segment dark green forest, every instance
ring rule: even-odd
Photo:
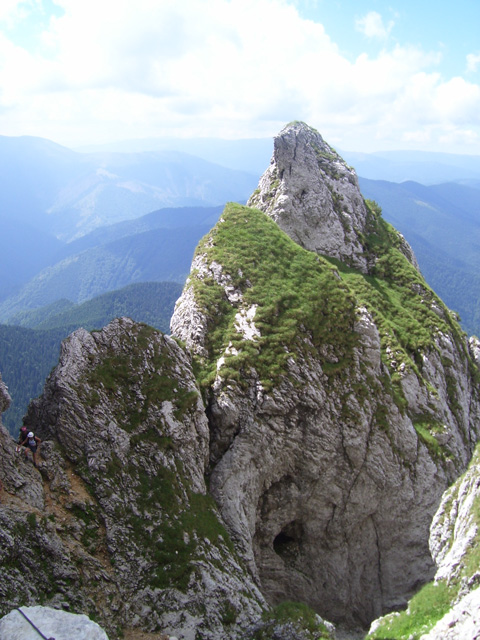
[[[16,436],[30,400],[41,394],[46,378],[58,361],[61,341],[80,326],[88,330],[100,329],[114,318],[124,316],[150,325],[164,332],[168,332],[170,319],[176,302],[181,293],[182,285],[170,282],[133,284],[119,290],[105,294],[79,305],[59,305],[67,308],[57,313],[53,312],[59,308],[55,305],[25,313],[22,324],[31,326],[0,325],[0,372],[12,398],[12,405],[2,416],[3,423],[12,435]]]
[[[11,407],[2,415],[2,421],[11,434],[16,436],[21,425],[22,418],[31,399],[40,395],[45,379],[58,360],[61,341],[68,335],[68,331],[64,329],[58,329],[47,331],[41,331],[14,326],[0,325],[0,370],[3,380],[7,386],[12,399]]]

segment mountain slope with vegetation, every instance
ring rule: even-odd
[[[107,292],[135,283],[157,281],[170,281],[182,284],[187,276],[192,255],[199,238],[207,232],[209,227],[196,226],[189,229],[157,229],[121,238],[105,245],[95,247],[65,259],[41,272],[17,293],[0,303],[0,321],[10,323],[18,313],[51,304],[60,299],[67,299],[75,303],[80,303]]]
[[[420,586],[432,580],[453,540],[451,515],[438,518],[442,532],[429,547],[429,528],[453,501],[460,509],[465,490],[443,493],[467,469],[480,439],[479,342],[467,339],[455,317],[423,280],[414,254],[402,235],[383,219],[378,205],[362,196],[355,171],[307,124],[293,121],[275,137],[273,159],[246,205],[228,203],[213,229],[198,244],[188,278],[171,320],[172,337],[123,317],[96,331],[77,330],[63,342],[59,363],[48,378],[43,393],[30,404],[26,421],[42,440],[40,470],[15,455],[14,443],[0,426],[2,496],[0,550],[0,611],[39,601],[89,613],[100,620],[114,640],[130,634],[166,634],[190,640],[258,640],[272,637],[307,640],[332,637],[332,627],[323,620],[367,630],[372,620],[405,607]],[[18,531],[30,555],[15,554]],[[0,383],[0,408],[8,406],[5,388]]]
[[[69,244],[56,242],[55,249],[48,253],[48,242],[42,250],[33,241],[30,263],[41,265],[43,261],[47,266],[27,282],[22,282],[27,272],[18,263],[25,245],[15,244],[7,249],[2,246],[9,238],[0,237],[0,253],[3,257],[5,278],[2,285],[11,295],[0,297],[0,321],[12,323],[17,313],[52,304],[64,299],[77,303],[134,282],[155,280],[160,281],[170,280],[183,284],[189,269],[192,254],[198,241],[215,223],[223,207],[187,207],[157,210],[139,218],[101,228]]]
[[[478,249],[480,242],[480,190],[452,183],[426,186],[413,182],[398,184],[382,181],[368,180],[361,178],[360,185],[365,196],[378,202],[382,207],[384,217],[408,239],[414,250],[425,278],[448,306],[459,314],[464,328],[470,334],[480,335],[480,256]]]
[[[381,613],[403,607],[419,585],[433,578],[434,566],[428,547],[428,530],[444,490],[467,466],[480,435],[479,371],[465,336],[455,318],[425,282],[403,237],[382,219],[378,205],[363,201],[355,173],[315,131],[302,123],[291,123],[276,137],[273,160],[247,205],[228,205],[214,229],[199,243],[184,292],[172,316],[172,331],[192,352],[210,417],[210,488],[242,555],[271,603],[300,599],[331,621],[366,625]]]
[[[4,424],[11,433],[16,435],[31,399],[40,395],[47,376],[58,360],[62,340],[79,327],[89,330],[100,329],[117,317],[127,316],[148,324],[167,333],[175,302],[181,293],[182,286],[176,283],[160,282],[135,284],[116,291],[105,294],[80,305],[67,304],[67,309],[57,312],[57,306],[24,314],[16,319],[19,326],[0,325],[0,370],[7,385],[12,399],[11,405],[4,417]]]

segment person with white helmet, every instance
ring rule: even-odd
[[[27,449],[26,452],[26,457],[28,460],[28,454],[27,452],[29,448],[32,453],[33,463],[36,468],[37,466],[36,455],[38,446],[41,442],[40,438],[36,437],[31,430],[21,444],[22,446],[26,444]]]

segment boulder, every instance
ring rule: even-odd
[[[44,606],[30,606],[14,610],[0,619],[0,640],[33,640],[41,637],[37,629],[42,633],[45,638],[56,640],[108,640],[108,636],[102,628],[83,614],[74,614]]]

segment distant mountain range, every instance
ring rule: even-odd
[[[429,284],[450,308],[458,312],[461,318],[463,327],[467,333],[480,335],[480,189],[454,183],[425,186],[411,181],[400,184],[384,181],[376,181],[360,178],[360,185],[364,197],[375,200],[382,206],[384,218],[405,236],[413,248],[420,265],[422,273]]]
[[[480,188],[480,156],[414,151],[386,151],[373,153],[342,152],[342,157],[354,167],[358,175],[368,179],[383,180],[400,183],[407,181],[414,181],[426,185],[433,185],[446,182],[455,182],[469,186]]]
[[[153,151],[134,153],[78,153],[46,140],[28,137],[12,138],[0,136],[0,222],[13,218],[17,222],[67,242],[78,238],[99,227],[134,218],[164,207],[207,206],[223,205],[228,200],[245,201],[258,183],[259,173],[230,169],[186,153],[175,151]]]
[[[231,141],[212,139],[181,140],[177,139],[131,141],[88,153],[76,152],[41,138],[0,138],[0,322],[15,322],[19,314],[64,300],[74,305],[130,284],[148,281],[184,282],[197,241],[214,225],[227,200],[244,202],[256,187],[260,173],[268,166],[272,147],[270,139]],[[427,281],[462,318],[466,331],[480,333],[479,295],[477,237],[478,200],[480,192],[480,157],[400,151],[369,154],[342,152],[345,159],[357,169],[365,197],[377,200],[383,209],[384,217],[401,231],[414,248]],[[414,177],[415,181],[397,183]]]
[[[398,150],[367,153],[337,149],[341,156],[356,169],[358,175],[369,179],[399,182],[411,180],[427,185],[449,182],[457,182],[480,188],[480,156],[431,152]],[[175,151],[194,155],[205,160],[236,170],[252,173],[260,176],[268,166],[272,153],[272,138],[245,139],[241,140],[226,140],[211,138],[182,139],[176,138],[152,139],[128,140],[105,145],[91,145],[82,150],[92,152],[111,152],[134,153],[149,151]]]
[[[216,222],[223,208],[224,207],[191,207],[156,211],[140,218],[123,222],[96,230],[69,244],[53,244],[50,263],[42,268],[29,280],[17,288],[12,295],[6,295],[0,303],[0,322],[13,323],[17,313],[51,304],[60,299],[66,299],[73,303],[79,303],[112,290],[118,289],[132,283],[155,281],[170,281],[183,284],[189,272],[194,250],[200,238],[207,233]],[[20,237],[16,247],[12,246],[3,254],[4,272],[15,274],[15,267],[23,250]],[[38,247],[40,255],[35,259],[35,246],[30,246],[30,262],[40,264],[48,260],[41,243]],[[14,283],[7,281],[7,288],[11,290]]]

